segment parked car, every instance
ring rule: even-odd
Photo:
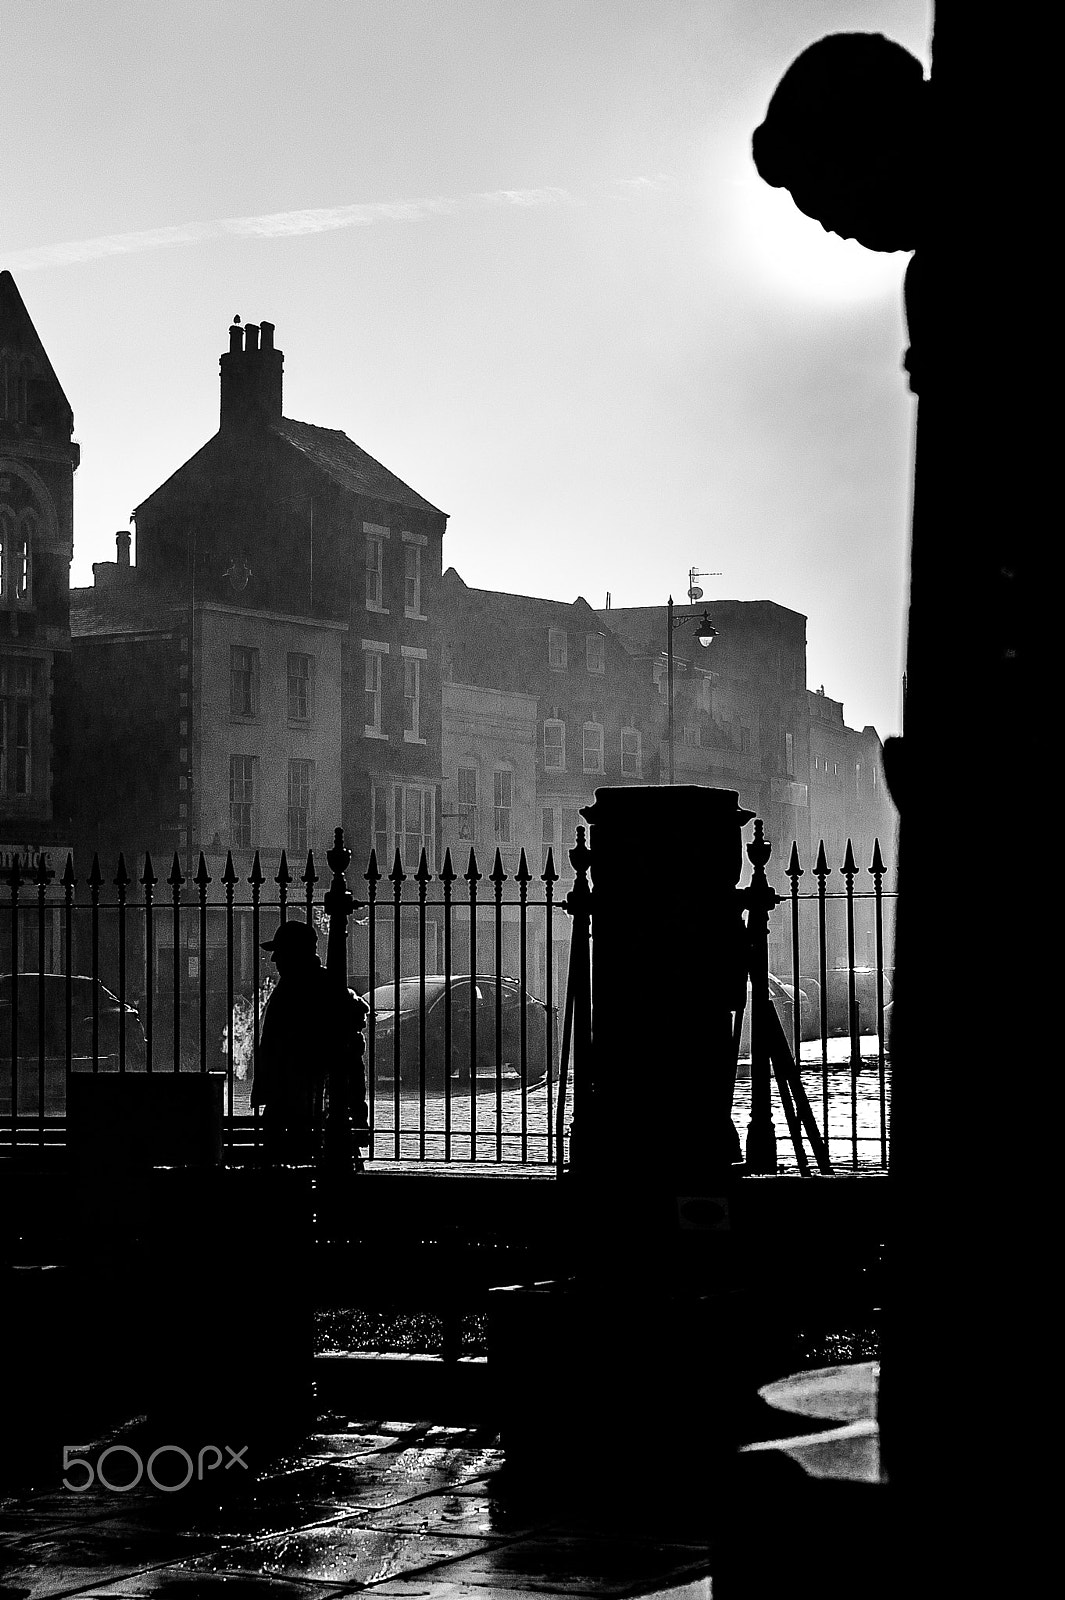
[[[827,1028],[829,1036],[845,1036],[849,1034],[849,967],[839,967],[825,971],[825,984]],[[855,985],[855,999],[858,1010],[858,1034],[875,1034],[877,1030],[877,975],[875,967],[856,967],[854,971]],[[883,994],[885,1009],[891,1000],[893,969],[889,968],[884,971]],[[820,994],[818,985],[815,989],[815,1008],[818,1019],[815,1034],[820,1029]],[[803,976],[803,987],[808,986],[808,980]]]
[[[789,1044],[789,1048],[793,1046],[794,1008],[796,992],[793,985],[770,974],[769,979],[770,996]],[[804,988],[799,988],[798,993],[799,999],[800,1039],[805,1040],[816,1037],[818,1025],[816,1009]],[[751,989],[748,981],[747,1003],[742,1026],[739,1053],[741,1057],[750,1056],[751,1042],[750,1020],[751,1014]]]
[[[67,1014],[67,978],[65,974],[18,973],[18,1113],[39,1114],[40,1069],[44,1066],[44,1113],[61,1116],[64,1112],[68,1029]],[[98,1072],[118,1072],[120,1064],[120,1035],[124,1029],[125,1069],[142,1072],[146,1065],[146,1040],[136,1007],[123,1003],[99,981],[80,974],[70,977],[71,999],[69,1030],[72,1070],[93,1071],[93,988],[95,983],[98,1010],[96,1063]],[[13,979],[9,973],[0,975],[0,1111],[11,1113]],[[44,1031],[40,1028],[42,988]]]
[[[479,1091],[494,1089],[500,1077],[505,1089],[512,1090],[521,1086],[521,1016],[525,1016],[525,1082],[530,1089],[546,1081],[549,1067],[553,1079],[558,1075],[557,1014],[552,1010],[548,1045],[548,1011],[543,1002],[521,989],[519,981],[511,977],[452,975],[425,976],[425,1080],[427,1092],[442,1095],[447,1077],[453,1088],[466,1089],[470,1084],[474,1016],[476,1024],[476,1078]],[[420,1093],[421,1025],[421,978],[400,979],[397,1011],[395,983],[380,984],[372,994],[373,1053],[376,1085],[394,1088],[395,1044],[398,1033],[401,1093]],[[450,988],[451,1061],[445,1057],[447,993]],[[497,1048],[497,996],[502,1007]],[[475,1012],[471,1011],[471,995],[475,1002]]]

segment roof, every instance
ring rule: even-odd
[[[41,372],[58,393],[69,416],[70,432],[73,426],[73,415],[68,401],[11,273],[6,269],[0,272],[0,329],[6,330],[5,337],[36,357]]]
[[[270,430],[305,455],[315,466],[343,488],[358,494],[440,515],[445,515],[371,456],[340,430],[326,428],[283,417],[270,424]]]
[[[581,595],[572,601],[554,599],[476,588],[467,585],[455,569],[450,566],[443,575],[443,581],[451,604],[460,603],[466,613],[510,627],[520,624],[526,627],[544,627],[578,621],[583,626],[597,628],[598,618],[588,602]]]
[[[166,634],[173,630],[177,614],[188,609],[165,592],[134,581],[128,584],[74,588],[70,592],[70,606],[71,634],[74,639],[93,636],[155,633]]]

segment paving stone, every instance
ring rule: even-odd
[[[637,1540],[539,1537],[497,1544],[450,1566],[446,1573],[439,1574],[453,1584],[467,1584],[475,1592],[504,1594],[511,1600],[514,1590],[538,1593],[619,1597],[647,1593],[649,1588],[702,1575],[709,1567],[709,1552],[692,1546],[675,1549]]]
[[[447,1561],[467,1558],[485,1549],[486,1541],[473,1538],[403,1530],[380,1530],[346,1520],[341,1523],[223,1549],[186,1564],[191,1571],[255,1574],[338,1583],[368,1585]]]

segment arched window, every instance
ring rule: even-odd
[[[17,515],[10,506],[0,504],[0,602],[7,605],[20,606],[29,605],[31,598],[32,554],[38,531],[38,519],[34,510],[27,508]]]

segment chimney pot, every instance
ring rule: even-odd
[[[264,322],[260,325],[261,343],[260,348],[264,351],[273,350],[273,344],[275,325],[269,322]]]
[[[249,353],[257,352],[259,348],[259,326],[254,324],[247,324],[245,327],[245,350]]]
[[[238,354],[242,352],[243,348],[243,328],[236,322],[229,328],[229,350],[231,354]]]
[[[126,568],[130,567],[131,533],[127,530],[119,530],[116,534],[117,558],[117,566]]]

